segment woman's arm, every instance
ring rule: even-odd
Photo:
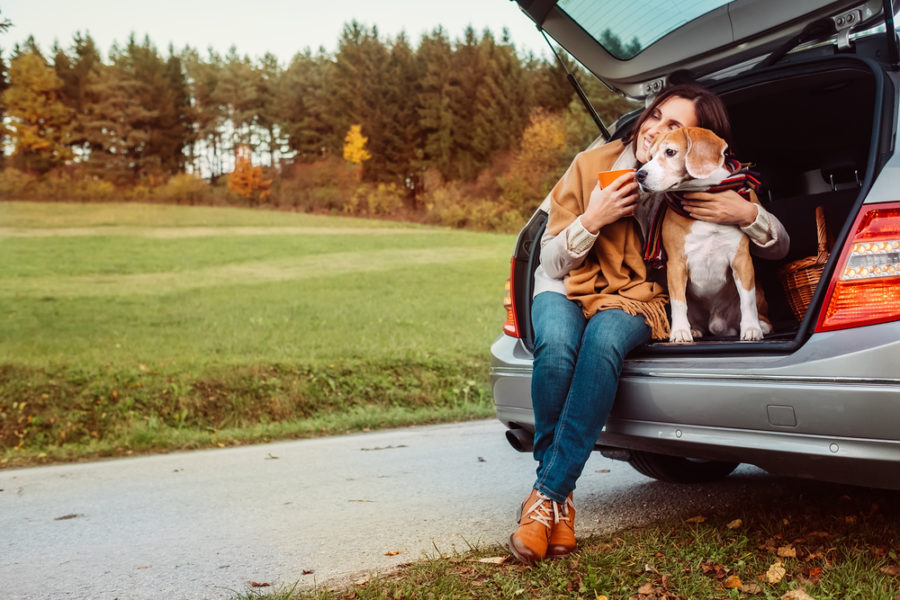
[[[553,278],[562,278],[573,269],[581,265],[603,227],[624,217],[632,216],[638,199],[637,186],[633,172],[620,177],[603,189],[597,183],[592,189],[585,211],[557,235],[546,232],[541,241],[542,247],[541,264],[547,274]],[[551,213],[555,208],[551,204]]]
[[[541,265],[548,276],[555,279],[561,279],[573,269],[581,265],[597,237],[597,234],[593,234],[585,229],[581,223],[580,216],[556,236],[545,230],[541,240]]]
[[[683,206],[694,219],[716,223],[737,226],[752,240],[751,252],[761,258],[775,260],[782,258],[787,255],[790,244],[790,238],[782,223],[759,204],[753,191],[750,202],[733,190],[716,193],[692,193],[686,195]]]

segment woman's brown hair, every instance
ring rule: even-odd
[[[726,108],[719,96],[701,86],[692,84],[678,84],[663,90],[640,115],[631,131],[624,140],[626,144],[633,142],[642,125],[656,109],[660,104],[672,97],[677,97],[692,101],[694,105],[699,126],[711,130],[730,144],[732,132]]]

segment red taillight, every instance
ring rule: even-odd
[[[507,314],[503,329],[504,333],[513,337],[521,338],[517,319],[515,301],[513,292],[513,288],[515,271],[515,260],[513,257],[511,264],[510,276],[507,280],[505,286],[504,304]]]
[[[868,325],[900,319],[900,203],[890,203],[866,210],[856,220],[851,231],[851,237],[844,246],[825,298],[824,307],[816,327],[816,331],[828,331]]]

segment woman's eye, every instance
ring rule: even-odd
[[[665,155],[668,157],[674,157],[677,153],[676,149],[671,148],[667,148],[665,151]]]

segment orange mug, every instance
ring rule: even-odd
[[[635,169],[621,169],[623,170],[618,170],[599,172],[598,174],[598,178],[601,188],[605,188],[618,178],[627,173],[633,173]]]

